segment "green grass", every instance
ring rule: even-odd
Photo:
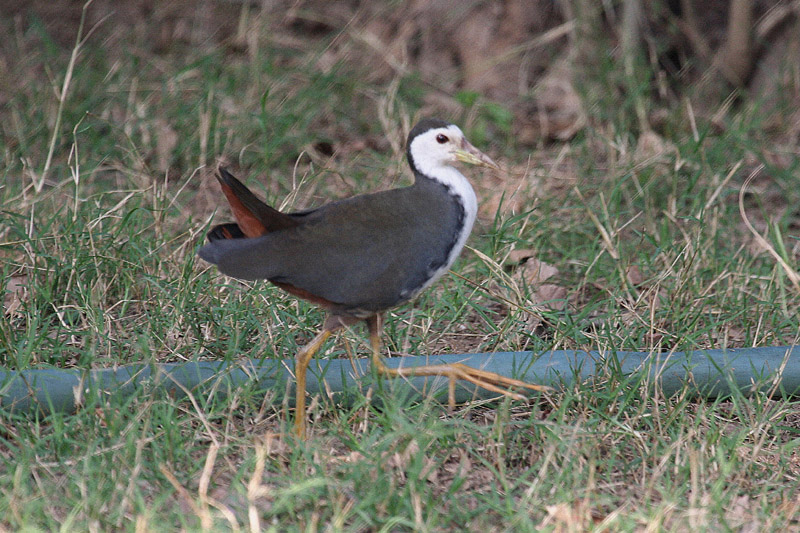
[[[665,399],[635,377],[622,376],[611,367],[596,379],[524,404],[506,401],[466,405],[450,415],[432,398],[416,403],[377,389],[344,408],[322,398],[311,399],[310,440],[300,444],[287,433],[292,418],[288,405],[244,388],[224,400],[194,396],[189,402],[146,391],[128,399],[89,400],[77,414],[27,418],[0,410],[0,527],[12,530],[198,530],[203,529],[492,531],[788,529],[797,528],[800,419],[796,402],[764,396],[694,399],[687,390]],[[42,23],[22,32],[7,20],[1,24],[12,37],[1,46],[9,61],[3,87],[8,96],[0,108],[0,253],[5,307],[0,322],[0,360],[5,368],[106,367],[133,362],[289,357],[320,327],[322,312],[263,283],[247,284],[223,277],[194,256],[210,223],[230,218],[210,171],[221,158],[270,202],[298,207],[408,182],[398,130],[419,115],[427,88],[415,75],[397,78],[396,92],[366,75],[370,62],[343,55],[326,70],[318,67],[334,39],[350,39],[349,33],[316,35],[298,44],[269,36],[269,20],[245,17],[246,26],[262,36],[246,49],[213,36],[199,44],[154,52],[137,32],[108,37],[101,26],[79,50],[57,130],[58,102],[71,51],[51,38]],[[794,344],[800,334],[798,294],[782,267],[757,244],[741,220],[738,203],[744,180],[759,163],[766,166],[743,196],[747,215],[774,249],[797,271],[800,192],[797,157],[766,134],[755,102],[728,117],[723,133],[701,120],[695,135],[680,105],[671,110],[664,135],[675,150],[656,158],[636,156],[634,101],[606,92],[602,98],[589,96],[589,125],[570,142],[529,148],[514,145],[504,109],[465,93],[459,97],[466,134],[510,167],[509,181],[524,185],[504,199],[500,212],[483,213],[469,244],[482,254],[466,251],[452,275],[388,317],[384,343],[395,354],[562,349],[670,350]],[[504,269],[504,259],[513,249],[528,249],[560,271],[552,282],[567,289],[565,310],[543,309],[522,277]],[[346,357],[345,341],[362,357],[368,352],[360,326],[327,343],[323,357]],[[469,170],[482,201],[492,198],[497,179]],[[612,73],[599,68],[597,86],[615,83]],[[52,143],[52,164],[43,173]]]

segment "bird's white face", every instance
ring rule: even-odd
[[[424,174],[434,176],[438,169],[449,166],[458,161],[476,165],[499,168],[488,156],[481,152],[467,141],[462,131],[455,124],[444,127],[431,129],[413,139],[409,148],[411,156],[417,169]]]

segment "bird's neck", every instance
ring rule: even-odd
[[[415,184],[411,187],[416,189],[417,193],[425,197],[434,196],[457,205],[455,212],[455,226],[443,226],[440,230],[447,231],[446,227],[453,230],[452,238],[445,251],[446,255],[436,269],[428,273],[429,278],[422,287],[418,288],[409,298],[428,287],[444,274],[454,262],[463,248],[470,234],[477,215],[477,201],[475,193],[467,179],[455,167],[443,167],[435,173],[435,177],[427,176],[415,171]],[[427,215],[436,218],[442,214],[438,212],[432,212]],[[443,206],[442,211],[451,211]]]
[[[423,187],[425,183],[438,185],[443,188],[453,201],[458,202],[463,210],[463,216],[460,221],[462,226],[456,236],[451,256],[448,261],[448,267],[455,259],[466,242],[477,216],[477,200],[474,190],[465,176],[457,168],[450,166],[437,167],[429,176],[415,171],[415,184]]]
[[[448,194],[461,204],[464,210],[465,218],[464,222],[468,232],[470,231],[475,220],[477,212],[477,199],[474,191],[470,183],[464,175],[457,169],[451,166],[439,166],[428,170],[428,173],[415,172],[415,182],[420,185],[426,182],[439,184],[444,187]]]

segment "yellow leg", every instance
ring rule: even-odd
[[[333,332],[329,329],[325,328],[297,353],[295,366],[296,396],[294,431],[298,438],[305,439],[306,433],[306,411],[305,413],[306,378],[307,368],[313,356]]]
[[[543,391],[552,390],[547,386],[532,384],[503,376],[499,374],[478,369],[459,363],[432,365],[403,368],[389,368],[384,363],[380,351],[381,347],[380,334],[382,327],[380,315],[375,315],[367,320],[372,351],[372,363],[380,376],[395,377],[441,376],[449,378],[448,395],[448,404],[451,410],[455,408],[455,380],[465,380],[490,391],[523,401],[525,396],[511,390],[512,387]]]

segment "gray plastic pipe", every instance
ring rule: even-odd
[[[657,384],[664,395],[669,396],[688,386],[688,391],[699,396],[712,397],[730,394],[735,388],[747,395],[759,390],[786,397],[800,393],[800,348],[792,346],[664,353],[624,352],[549,351],[539,354],[528,352],[509,352],[386,358],[386,364],[391,367],[458,362],[529,382],[558,388],[593,379],[606,380],[604,368],[611,369],[612,374],[641,378],[651,387]],[[177,398],[185,397],[188,392],[201,396],[226,395],[245,385],[253,387],[254,392],[274,391],[278,402],[290,389],[286,383],[292,377],[293,360],[265,360],[229,362],[204,361],[180,363],[134,364],[111,368],[89,370],[73,369],[34,369],[18,371],[0,369],[0,409],[21,413],[72,412],[95,397],[101,401],[128,397],[139,391],[161,391]],[[307,390],[311,395],[363,390],[375,385],[368,359],[313,360],[307,380]],[[417,395],[437,394],[446,399],[447,379],[435,378],[394,379],[383,384],[396,392]],[[495,396],[487,391],[460,382],[456,390],[456,401]],[[352,401],[353,394],[337,395],[337,401]]]

